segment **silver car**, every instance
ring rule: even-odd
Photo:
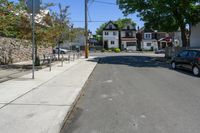
[[[59,54],[58,53],[60,50],[60,54],[67,54],[65,53],[69,52],[69,50],[60,48],[55,48],[54,50],[53,48],[53,53],[55,54]]]

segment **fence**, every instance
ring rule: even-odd
[[[183,50],[188,49],[184,47],[166,47],[165,50],[165,58],[169,58],[169,59],[175,56],[176,55],[178,55],[176,54]]]

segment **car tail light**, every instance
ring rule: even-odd
[[[200,64],[200,58],[196,59],[198,60],[198,64]]]

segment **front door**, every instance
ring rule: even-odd
[[[104,41],[104,49],[108,50],[108,41],[106,41],[108,40]]]

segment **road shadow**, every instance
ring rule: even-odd
[[[0,65],[0,69],[5,69],[3,70],[8,69],[24,69],[26,66],[30,66],[32,65],[28,65],[24,66],[26,65],[17,65],[12,64],[8,65]]]
[[[161,58],[160,57],[156,57],[142,56],[109,56],[105,57],[99,57],[92,59],[91,59],[87,61],[98,62],[98,64],[102,64],[119,65],[125,65],[133,67],[160,67],[169,68],[169,64],[165,63],[167,62],[161,62],[157,61],[156,62],[157,58]]]
[[[125,65],[130,67],[141,68],[163,68],[168,69],[172,71],[173,71],[170,66],[170,61],[166,59],[163,57],[158,57],[140,56],[133,56],[130,55],[126,56],[116,56],[98,57],[87,61],[98,62],[98,64],[118,65]],[[185,74],[192,77],[196,77],[190,72],[192,71],[187,71],[183,69],[178,69],[174,71],[176,71],[180,73]]]

